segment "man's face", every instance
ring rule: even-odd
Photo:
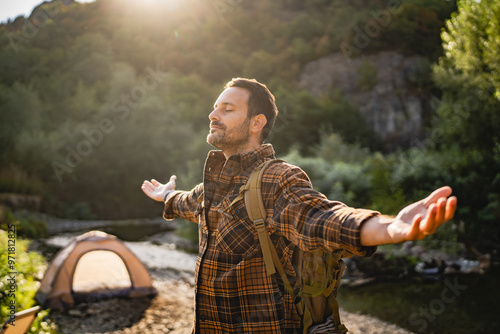
[[[250,93],[245,89],[238,87],[230,87],[221,93],[214,105],[214,110],[209,114],[210,124],[210,131],[207,137],[207,142],[212,145],[224,151],[233,151],[237,152],[239,148],[248,143],[250,134],[249,129],[250,122],[248,118],[248,100]]]

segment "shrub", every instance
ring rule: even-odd
[[[37,218],[33,215],[27,212],[21,211],[15,214],[11,211],[7,209],[8,210],[0,210],[0,229],[5,231],[9,230],[9,225],[12,225],[16,227],[17,236],[20,236],[28,238],[37,238],[46,236],[47,232],[47,227],[45,222]]]
[[[0,318],[4,321],[11,316],[11,302],[15,300],[15,313],[32,307],[35,305],[34,296],[39,286],[39,282],[46,267],[46,263],[44,257],[36,252],[32,251],[27,251],[30,241],[26,239],[18,239],[14,229],[10,228],[8,233],[0,229],[0,256],[2,265],[0,268]],[[39,313],[33,323],[29,334],[47,334],[56,333],[56,325],[43,319],[48,315],[49,311],[45,310]]]

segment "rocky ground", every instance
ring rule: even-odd
[[[53,312],[50,317],[58,326],[61,334],[89,333],[128,334],[144,333],[151,334],[169,333],[176,334],[189,334],[192,326],[194,289],[190,277],[184,273],[153,272],[154,285],[158,291],[158,295],[153,298],[125,299],[117,299],[107,300],[91,304],[82,304],[72,310],[63,313]],[[410,332],[367,315],[348,313],[341,310],[341,316],[351,334],[412,334]]]
[[[181,334],[190,334],[193,322],[194,277],[194,270],[196,255],[179,250],[179,245],[184,249],[189,249],[188,245],[183,245],[186,241],[169,232],[157,234],[142,241],[125,243],[149,269],[158,295],[152,298],[116,299],[104,300],[97,302],[80,304],[70,310],[63,312],[53,311],[48,318],[58,326],[60,334],[94,333],[119,334],[133,334],[137,333],[156,334],[164,333]],[[392,324],[388,324],[370,316],[345,312],[341,310],[341,318],[351,334],[406,334],[411,333]],[[71,234],[58,233],[35,247],[40,250],[43,244],[43,251],[46,256],[66,245],[76,233]]]
[[[146,297],[133,299],[113,299],[90,304],[81,304],[76,308],[67,312],[53,312],[50,317],[57,325],[61,334],[90,333],[109,333],[120,334],[149,333],[153,334],[164,333],[189,333],[192,325],[194,291],[191,284],[181,279],[169,277],[157,277],[153,276],[155,280],[154,284],[159,294],[153,298]]]

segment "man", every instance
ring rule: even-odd
[[[274,97],[266,86],[254,80],[236,78],[229,82],[215,103],[210,116],[210,130],[206,141],[220,150],[209,152],[205,165],[203,182],[189,192],[175,190],[175,175],[164,185],[155,180],[143,181],[142,190],[152,199],[165,202],[164,219],[172,219],[176,216],[199,223],[199,251],[195,273],[196,295],[194,332],[202,333],[295,333],[300,327],[300,318],[289,295],[279,284],[275,275],[267,276],[256,230],[246,212],[243,199],[230,206],[239,193],[240,187],[245,184],[253,169],[265,161],[274,157],[273,146],[263,143],[273,126],[277,113]],[[296,247],[309,251],[319,248],[329,253],[341,249],[363,256],[371,255],[378,245],[420,239],[434,233],[439,226],[453,217],[457,202],[449,187],[440,188],[426,198],[403,209],[395,218],[383,216],[374,211],[350,208],[340,202],[328,200],[324,195],[313,190],[308,177],[300,168],[284,163],[274,163],[265,173],[262,184],[262,196],[267,211],[266,228],[288,275],[293,279],[295,273],[290,260]]]

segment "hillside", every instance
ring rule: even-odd
[[[22,194],[42,199],[36,207],[52,215],[71,218],[121,218],[157,216],[162,209],[143,195],[139,188],[144,179],[166,180],[176,173],[179,189],[189,189],[201,181],[203,162],[210,147],[205,143],[210,110],[224,83],[236,76],[252,77],[266,83],[275,95],[280,112],[270,139],[278,155],[306,169],[316,188],[330,197],[357,207],[368,207],[390,214],[442,184],[450,184],[461,199],[457,220],[466,222],[471,238],[484,243],[486,248],[497,246],[496,222],[499,216],[498,149],[498,63],[495,50],[499,35],[487,25],[499,19],[488,10],[464,2],[459,13],[454,1],[431,0],[385,1],[298,0],[212,1],[205,0],[165,1],[98,0],[84,5],[73,1],[56,0],[39,5],[28,18],[21,17],[0,27],[0,192],[11,198]],[[442,233],[456,240],[457,234],[450,228]],[[484,6],[498,8],[498,1],[489,0]],[[494,242],[484,242],[482,235],[495,236]],[[447,20],[455,22],[441,34]]]
[[[209,111],[224,82],[235,76],[253,77],[268,84],[276,96],[281,113],[278,120],[283,125],[272,136],[278,154],[284,154],[293,146],[307,147],[317,144],[323,131],[339,132],[345,141],[376,149],[390,150],[411,145],[413,137],[385,129],[383,124],[388,117],[398,118],[416,106],[413,95],[404,96],[397,92],[411,90],[394,86],[382,86],[391,97],[374,94],[381,87],[371,82],[374,70],[382,78],[384,64],[369,65],[364,59],[385,49],[403,55],[401,59],[434,59],[440,53],[439,30],[455,6],[451,3],[438,1],[411,1],[398,7],[391,3],[358,1],[268,1],[214,2],[199,0],[139,3],[132,1],[104,0],[83,4],[72,1],[55,0],[38,6],[31,15],[0,26],[0,116],[3,121],[0,126],[2,192],[43,195],[42,210],[65,216],[90,217],[94,215],[105,217],[143,216],[155,209],[137,190],[140,180],[151,177],[164,178],[173,173],[181,175],[180,186],[188,188],[198,182],[202,163],[208,147],[204,142]],[[341,69],[348,58],[337,55],[346,43],[356,45],[358,27],[369,27],[379,23],[381,30],[352,61],[356,66],[349,71],[364,71],[355,91],[328,94],[323,102],[314,97],[315,83],[307,84],[306,77],[316,76],[313,65],[336,56]],[[413,116],[424,119],[429,111],[425,104]],[[425,40],[417,49],[402,40]],[[391,103],[395,108],[375,107],[381,99]],[[299,144],[289,133],[306,133]],[[334,119],[339,117],[347,119],[341,127]],[[319,118],[323,118],[322,127],[313,127]],[[404,128],[423,128],[421,122]],[[407,30],[405,36],[398,33],[403,27]],[[398,121],[388,126],[399,127],[402,123]],[[98,202],[94,200],[96,193],[102,193]],[[116,189],[116,195],[103,189]],[[434,38],[425,39],[432,30]]]

